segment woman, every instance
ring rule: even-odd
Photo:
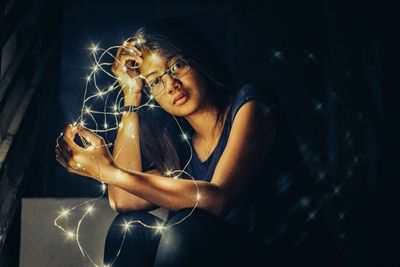
[[[124,106],[112,156],[108,151],[103,139],[84,127],[68,125],[56,150],[56,160],[71,172],[107,183],[110,206],[120,213],[111,226],[107,237],[104,264],[115,266],[233,266],[251,265],[292,266],[319,266],[321,258],[332,256],[316,250],[322,246],[325,250],[329,250],[325,231],[321,225],[307,180],[307,174],[300,158],[296,144],[286,127],[277,107],[269,96],[260,93],[260,87],[252,83],[235,88],[232,77],[199,32],[185,22],[174,19],[164,19],[153,23],[139,30],[131,42],[124,43],[124,47],[118,50],[112,71],[117,76],[124,93]],[[175,131],[168,120],[160,113],[145,109],[136,111],[146,96],[145,91],[168,113],[178,117],[193,151],[193,156],[188,165],[184,142],[177,140]],[[122,223],[136,219],[148,225],[176,225],[157,233],[153,229],[134,225],[119,248],[123,238]],[[166,177],[167,171],[183,169],[195,179],[196,183],[189,179],[175,179]],[[162,206],[170,211],[167,221],[163,222],[146,211]],[[91,144],[88,148],[79,147],[73,140],[77,134]],[[311,253],[317,253],[318,259],[311,257]],[[323,260],[332,263],[334,259]],[[168,124],[160,127],[163,121]]]

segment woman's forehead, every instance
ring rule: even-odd
[[[167,58],[163,57],[156,53],[153,53],[149,54],[143,55],[143,61],[140,67],[140,71],[145,77],[149,76],[153,74],[159,74],[163,73],[167,69],[170,64],[172,64],[177,56],[175,56],[171,58]]]

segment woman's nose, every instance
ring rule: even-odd
[[[182,86],[182,82],[179,80],[169,76],[169,75],[167,76],[165,87],[166,85],[168,94],[172,94],[177,90],[179,90]]]

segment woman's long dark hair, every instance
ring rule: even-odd
[[[136,46],[141,50],[149,50],[158,54],[167,60],[179,55],[190,59],[190,64],[198,70],[206,82],[207,86],[207,101],[217,108],[218,114],[214,130],[223,123],[224,113],[228,106],[234,87],[234,79],[226,66],[221,60],[219,56],[200,31],[188,22],[177,18],[168,18],[154,21],[136,32],[135,37],[143,40],[145,42]],[[188,159],[188,149],[185,149],[185,145],[181,138],[175,121],[172,116],[161,109],[151,109],[143,108],[140,113],[140,133],[142,154],[152,163],[155,168],[164,173],[169,170],[174,170],[181,169]],[[184,129],[188,129],[189,125],[183,118],[178,120]]]

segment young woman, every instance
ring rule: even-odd
[[[84,127],[68,125],[56,149],[56,160],[71,172],[107,183],[110,206],[120,213],[112,223],[107,237],[104,264],[115,266],[236,266],[268,265],[273,266],[321,266],[321,259],[325,266],[335,266],[326,232],[320,221],[306,172],[293,137],[288,130],[272,97],[268,96],[264,88],[255,84],[236,86],[226,67],[219,61],[218,56],[199,32],[186,22],[174,19],[165,19],[151,23],[138,31],[132,41],[124,43],[124,47],[118,50],[112,70],[119,81],[124,93],[124,110],[111,156],[102,138]],[[125,237],[121,248],[123,233],[122,224],[134,220],[150,225],[175,225],[160,231],[134,224]],[[162,206],[170,211],[167,221],[163,222],[146,211]],[[136,109],[148,95],[167,113],[154,109]],[[180,180],[168,177],[169,171],[183,169],[195,179],[196,183],[183,174]],[[177,117],[185,133],[186,141],[174,127],[175,121],[164,115],[168,113]],[[79,147],[74,141],[77,134],[91,145],[87,148]],[[192,158],[188,150],[187,139],[192,149]]]

